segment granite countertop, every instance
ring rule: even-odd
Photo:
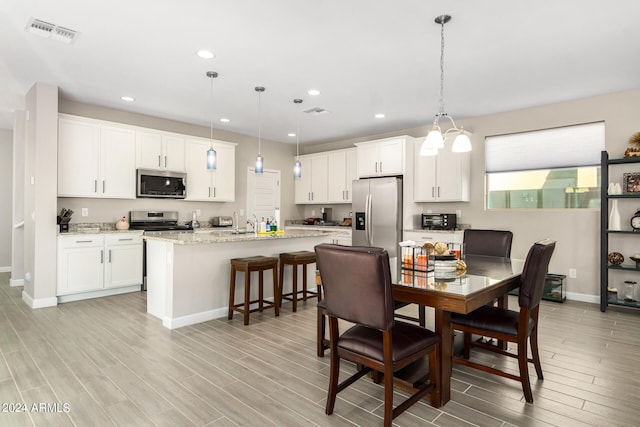
[[[286,225],[284,229],[299,230],[307,229],[310,230],[334,230],[347,232],[351,232],[352,226],[341,226],[337,225],[333,226],[315,225],[293,224],[291,225]]]
[[[170,233],[159,235],[145,235],[142,239],[161,241],[184,245],[201,244],[226,243],[233,242],[258,241],[281,239],[287,239],[311,237],[322,237],[346,234],[333,230],[289,230],[276,232],[275,234],[256,234],[252,232],[241,234],[235,234],[229,230],[225,231],[220,231],[208,229],[199,229],[193,232],[186,232]]]
[[[62,232],[62,233],[58,231],[58,235],[64,236],[65,235],[75,235],[98,234],[125,233],[131,233],[142,234],[144,230],[133,230],[129,229],[125,230],[116,230],[114,221],[107,223],[86,223],[70,224],[68,232]]]

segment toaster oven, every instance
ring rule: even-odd
[[[422,228],[430,230],[454,230],[456,227],[456,214],[439,213],[441,214],[422,214]]]

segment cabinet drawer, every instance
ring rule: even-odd
[[[105,241],[103,235],[93,235],[91,234],[83,235],[79,235],[61,236],[58,237],[59,244],[61,248],[73,248],[88,247],[103,246]]]
[[[141,234],[133,233],[116,233],[114,234],[109,234],[105,236],[105,244],[110,246],[117,245],[137,244],[141,244],[142,242]]]

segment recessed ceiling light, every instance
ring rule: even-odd
[[[213,52],[206,50],[200,50],[196,52],[196,55],[204,59],[211,59],[215,57],[215,55]]]
[[[294,133],[288,133],[288,136],[290,137],[294,137],[297,135]]]
[[[385,114],[383,113],[377,113],[376,115],[375,113],[375,118],[380,119],[385,118]]]
[[[307,92],[309,95],[316,96],[320,94],[320,91],[315,89],[312,89]]]
[[[121,96],[121,100],[128,102],[132,102],[136,99],[130,96]]]
[[[222,118],[221,117],[220,122],[227,123],[231,122],[230,121],[230,119],[226,118]]]

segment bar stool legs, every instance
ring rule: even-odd
[[[280,296],[280,292],[278,286],[278,275],[277,270],[278,258],[273,257],[255,256],[257,257],[239,258],[231,259],[228,318],[230,321],[233,317],[233,312],[237,311],[243,314],[244,325],[249,325],[249,314],[257,311],[261,312],[267,308],[274,308],[276,316],[279,316]],[[274,301],[272,302],[264,299],[264,270],[273,270],[273,285]],[[244,272],[245,276],[244,285],[244,301],[241,303],[235,303],[236,271]],[[258,299],[254,300],[250,300],[251,281],[251,272],[258,271]],[[250,305],[258,303],[258,308],[250,309]]]
[[[293,312],[297,312],[297,304],[298,300],[305,301],[310,298],[319,298],[319,292],[307,290],[307,265],[316,262],[315,253],[310,251],[298,251],[300,252],[280,253],[279,283],[280,293],[280,303],[284,299],[292,301],[292,308]],[[284,275],[284,269],[286,265],[292,265],[292,292],[287,293],[283,293]],[[303,285],[301,290],[298,290],[298,266],[302,266],[302,273]]]

